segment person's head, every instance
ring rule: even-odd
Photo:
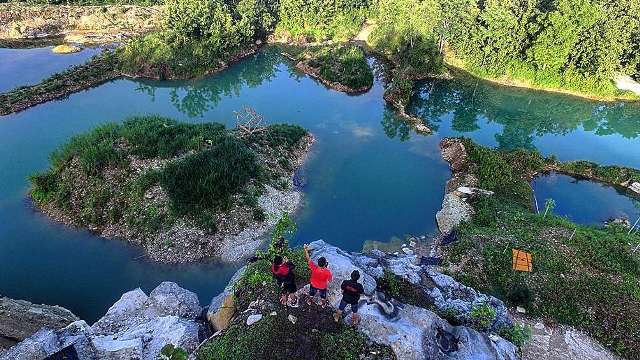
[[[356,281],[358,281],[360,277],[360,274],[358,270],[354,270],[351,274],[351,280]]]
[[[282,256],[278,255],[277,254],[274,258],[273,263],[276,266],[278,266],[282,264],[283,263],[283,259]]]
[[[318,260],[318,266],[323,268],[327,266],[328,263],[325,257],[320,257]]]

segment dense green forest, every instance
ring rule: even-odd
[[[373,48],[389,56],[403,70],[401,78],[413,79],[442,71],[443,59],[476,75],[536,87],[561,89],[598,96],[620,95],[611,80],[618,74],[626,74],[640,80],[640,0],[378,0],[76,0],[28,0],[27,3],[101,4],[117,3],[166,4],[166,14],[162,31],[131,42],[122,55],[126,69],[166,73],[171,76],[200,75],[241,54],[249,46],[273,33],[278,37],[301,42],[332,40],[343,41],[355,35],[367,19],[376,21],[375,29],[368,40]]]

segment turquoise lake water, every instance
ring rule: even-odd
[[[546,198],[555,200],[554,214],[566,217],[576,223],[588,225],[602,225],[605,221],[615,218],[626,218],[633,224],[640,216],[640,200],[630,197],[620,189],[604,184],[554,173],[535,178],[532,185],[541,212],[543,211]]]
[[[330,90],[293,70],[292,66],[273,49],[267,49],[219,74],[202,80],[185,82],[155,82],[119,80],[14,114],[0,117],[0,226],[0,293],[10,297],[65,306],[89,321],[96,319],[125,291],[138,287],[148,291],[164,280],[174,281],[198,294],[204,304],[222,289],[239,264],[203,263],[179,266],[167,266],[148,262],[139,250],[120,241],[102,239],[83,230],[72,229],[50,221],[34,209],[26,196],[29,187],[27,176],[48,168],[48,154],[71,137],[110,121],[120,122],[129,116],[148,113],[159,114],[190,122],[218,121],[234,126],[233,111],[249,105],[262,114],[269,123],[286,122],[299,124],[309,129],[318,138],[304,170],[308,183],[304,188],[305,203],[297,217],[299,228],[296,243],[322,239],[348,250],[359,250],[366,240],[386,241],[409,234],[427,234],[436,232],[434,215],[440,207],[449,170],[440,156],[438,144],[443,136],[465,135],[487,145],[505,147],[524,146],[565,159],[584,159],[640,167],[640,106],[627,104],[601,104],[563,96],[494,86],[464,78],[451,81],[424,82],[417,88],[410,111],[422,116],[437,132],[431,136],[416,135],[384,105],[382,84],[377,80],[371,92],[357,96],[351,96]],[[24,60],[23,70],[28,72],[30,60]]]
[[[100,49],[89,48],[85,48],[80,52],[68,54],[54,54],[52,51],[53,46],[48,47],[29,49],[14,49],[0,48],[0,93],[8,91],[19,86],[31,85],[36,84],[46,78],[55,73],[62,71],[71,66],[81,64],[85,62],[95,54],[99,53]]]

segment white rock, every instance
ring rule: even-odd
[[[295,324],[297,321],[297,317],[291,314],[288,316],[288,320],[293,324]]]
[[[408,248],[404,247],[403,246],[402,250],[405,254],[409,255],[413,255],[414,253],[414,251]]]
[[[516,309],[517,312],[520,313],[525,314],[526,312],[526,311],[523,307],[517,306]]]
[[[470,221],[474,211],[471,205],[465,202],[464,200],[452,193],[448,193],[444,197],[441,210],[436,213],[436,218],[439,231],[444,234],[448,233],[463,222]]]
[[[263,316],[261,315],[263,314],[253,314],[248,317],[245,324],[249,326],[261,320]]]

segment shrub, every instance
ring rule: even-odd
[[[497,313],[495,309],[490,305],[485,303],[472,306],[470,314],[472,325],[482,332],[489,329],[496,318]]]
[[[161,176],[162,187],[166,190],[170,198],[173,210],[179,215],[198,213],[206,209],[225,210],[230,207],[231,196],[236,194],[253,178],[258,176],[260,169],[256,156],[245,143],[231,136],[225,136],[209,149],[177,161],[172,162],[166,166]]]
[[[524,325],[516,324],[511,327],[504,327],[499,330],[498,334],[505,339],[511,342],[516,346],[521,347],[527,343],[531,338],[532,334],[531,327]]]

